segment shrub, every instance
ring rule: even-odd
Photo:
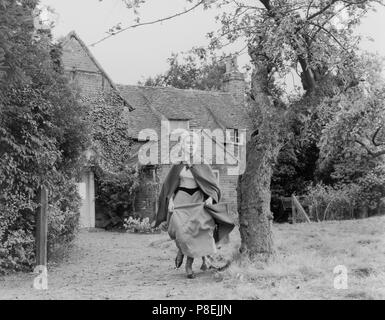
[[[30,270],[35,261],[35,213],[38,206],[36,195],[30,196],[22,193],[18,194],[10,190],[6,197],[3,195],[0,199],[0,274],[10,270],[17,271],[25,271]],[[73,240],[78,229],[79,211],[80,200],[74,180],[61,177],[62,181],[53,187],[49,188],[48,205],[48,258],[53,254],[55,250],[69,243]]]
[[[33,231],[34,218],[32,214],[30,208],[19,209],[20,204],[25,204],[26,208],[29,201],[22,196],[9,196],[6,203],[4,201],[0,201],[0,240],[1,244],[0,249],[0,274],[5,272],[7,270],[23,270],[30,266],[34,258],[34,245],[35,241]],[[28,204],[33,207],[33,202]]]
[[[331,220],[337,220],[361,217],[366,210],[375,209],[379,207],[385,195],[385,183],[382,174],[371,172],[358,179],[356,183],[340,184],[333,186],[327,186],[321,183],[308,188],[306,195],[306,201],[310,207],[310,215],[312,219],[316,221]]]
[[[77,233],[79,225],[79,212],[81,200],[74,180],[67,180],[56,186],[49,199],[48,220],[48,250],[49,258],[54,252],[54,251],[64,245],[71,243]]]
[[[315,221],[334,220],[353,218],[354,209],[356,206],[356,200],[358,188],[356,185],[350,185],[348,186],[344,185],[336,187],[328,186],[321,184],[316,185],[308,188],[305,198],[310,208],[310,219]]]
[[[357,195],[357,200],[370,209],[375,209],[379,204],[385,196],[385,165],[379,165],[373,169],[368,172],[357,180],[357,184],[359,185],[359,189]]]
[[[130,170],[126,170],[118,174],[107,173],[100,170],[96,170],[96,182],[98,187],[96,197],[99,204],[111,210],[120,216],[128,213],[132,213],[133,203],[133,194],[136,190],[138,178],[134,167]]]
[[[38,205],[37,192],[42,185],[49,189],[49,218],[48,239],[50,251],[61,243],[70,241],[75,235],[78,216],[78,198],[74,182],[76,169],[80,166],[79,158],[88,141],[87,126],[83,119],[83,108],[78,102],[77,92],[71,87],[60,63],[61,50],[60,46],[52,44],[50,32],[46,30],[40,31],[34,29],[32,13],[37,4],[36,0],[24,0],[16,1],[5,0],[3,6],[0,5],[0,65],[8,67],[0,75],[0,172],[0,273],[10,270],[28,270],[34,264],[35,250],[35,212]]]

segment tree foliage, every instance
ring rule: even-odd
[[[246,42],[249,54],[256,71],[261,70],[261,62],[268,71],[264,79],[255,73],[252,79],[252,94],[256,103],[250,106],[259,109],[263,119],[262,123],[266,122],[282,123],[265,130],[260,130],[267,127],[263,124],[255,125],[254,130],[258,130],[259,139],[250,142],[265,145],[264,152],[268,154],[278,154],[273,151],[279,149],[286,153],[280,155],[290,159],[289,164],[286,168],[289,175],[286,183],[300,171],[299,165],[303,165],[310,160],[308,167],[314,170],[317,166],[317,155],[320,147],[319,142],[323,137],[324,129],[329,123],[330,119],[325,119],[320,111],[323,105],[330,105],[331,100],[340,98],[345,95],[350,99],[350,90],[359,85],[360,75],[356,68],[360,64],[358,43],[360,39],[354,32],[362,16],[382,1],[299,1],[261,0],[257,4],[244,1],[219,1],[219,7],[232,6],[235,8],[217,17],[222,26],[218,32],[210,34],[212,48],[219,48],[243,38]],[[270,186],[267,182],[264,188],[260,188],[260,193],[249,199],[239,214],[246,215],[245,232],[257,229],[255,220],[248,216],[251,207],[262,208],[263,214],[257,209],[255,214],[261,217],[258,222],[264,221],[267,229],[269,224],[262,218],[270,215],[265,203],[271,200],[266,193]],[[285,107],[282,111],[283,91],[276,79],[286,76],[296,70],[301,80],[302,92],[292,99],[283,103]],[[275,163],[278,157],[267,162],[255,153],[252,157],[261,158],[260,165],[256,170],[246,168],[245,174],[261,180],[261,175],[270,175],[268,167]],[[268,232],[261,230],[261,236],[244,241],[247,248],[254,252],[264,252],[257,244],[265,239]],[[266,94],[272,98],[274,102],[264,102],[256,95],[261,95],[261,90],[254,90],[256,81],[265,88],[262,94]],[[301,157],[305,163],[299,163],[299,157],[305,150],[313,150],[310,156]],[[264,115],[269,113],[264,108],[281,115],[278,119]],[[308,182],[314,182],[315,174],[308,176]],[[345,135],[352,133],[346,130]],[[278,169],[286,169],[281,165]],[[251,222],[251,226],[247,226],[247,222]],[[282,143],[275,143],[281,139]]]
[[[52,43],[50,30],[37,30],[34,26],[37,1],[29,0],[20,1],[2,0],[0,4],[0,50],[3,54],[1,64],[3,72],[0,81],[0,220],[0,272],[6,269],[19,269],[31,266],[34,258],[34,212],[38,204],[36,198],[39,187],[44,186],[49,189],[49,248],[53,249],[58,243],[71,240],[77,227],[79,199],[75,185],[76,171],[80,156],[88,140],[83,114],[76,92],[69,84],[60,62],[61,50],[59,46]]]
[[[156,75],[155,77],[150,77],[142,83],[138,83],[148,86],[156,86],[173,87],[182,89],[212,90],[217,91],[221,90],[225,72],[225,66],[223,62],[223,57],[218,59],[215,55],[207,56],[206,51],[195,48],[190,51],[186,54],[181,55],[177,54],[173,54],[168,60],[169,66],[168,70],[163,74]]]
[[[321,181],[328,177],[328,184],[341,184],[345,185],[354,184],[358,186],[357,199],[361,205],[367,205],[373,208],[377,206],[381,198],[385,197],[384,188],[384,168],[383,163],[385,151],[384,146],[384,124],[385,102],[384,97],[385,84],[382,74],[382,60],[375,56],[366,54],[361,56],[354,71],[362,80],[359,85],[352,87],[338,95],[324,102],[320,107],[318,112],[325,125],[318,143],[320,151],[318,174]]]

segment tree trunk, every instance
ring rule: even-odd
[[[251,257],[269,257],[273,252],[273,242],[271,229],[273,216],[270,210],[270,203],[271,197],[270,188],[273,166],[278,154],[280,148],[279,137],[279,112],[274,106],[269,96],[267,88],[268,70],[266,64],[260,63],[255,63],[255,69],[252,76],[252,95],[254,98],[251,108],[251,113],[250,117],[260,119],[259,123],[254,122],[251,136],[248,140],[247,146],[246,167],[244,174],[239,177],[237,190],[238,200],[238,206],[241,240],[241,252],[247,253]]]
[[[270,202],[271,198],[270,189],[270,184],[272,173],[272,166],[269,157],[272,146],[262,146],[257,142],[252,140],[248,143],[247,152],[247,161],[245,173],[239,177],[238,194],[238,207],[241,239],[242,243],[241,248],[241,252],[246,252],[252,257],[261,254],[269,256],[273,251],[273,244],[271,226],[273,217],[270,208]]]

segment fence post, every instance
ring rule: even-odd
[[[296,223],[296,208],[294,203],[293,196],[291,197],[291,201],[292,217],[292,222],[293,224]]]
[[[309,218],[299,201],[295,195],[293,193],[292,198],[293,204],[295,208],[294,210],[297,212],[300,212],[304,217],[309,224],[311,222]]]
[[[36,266],[47,266],[47,240],[48,218],[47,214],[48,204],[48,192],[45,187],[41,187],[39,191],[39,206],[36,212]]]

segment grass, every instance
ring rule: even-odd
[[[276,251],[274,257],[267,263],[252,262],[244,257],[238,256],[227,271],[223,272],[223,281],[229,285],[233,284],[236,289],[239,299],[385,299],[385,217],[374,217],[362,220],[334,221],[308,224],[304,223],[292,225],[288,224],[274,225],[274,232]],[[334,289],[334,280],[337,275],[332,272],[337,265],[344,265],[347,269],[347,289]]]

